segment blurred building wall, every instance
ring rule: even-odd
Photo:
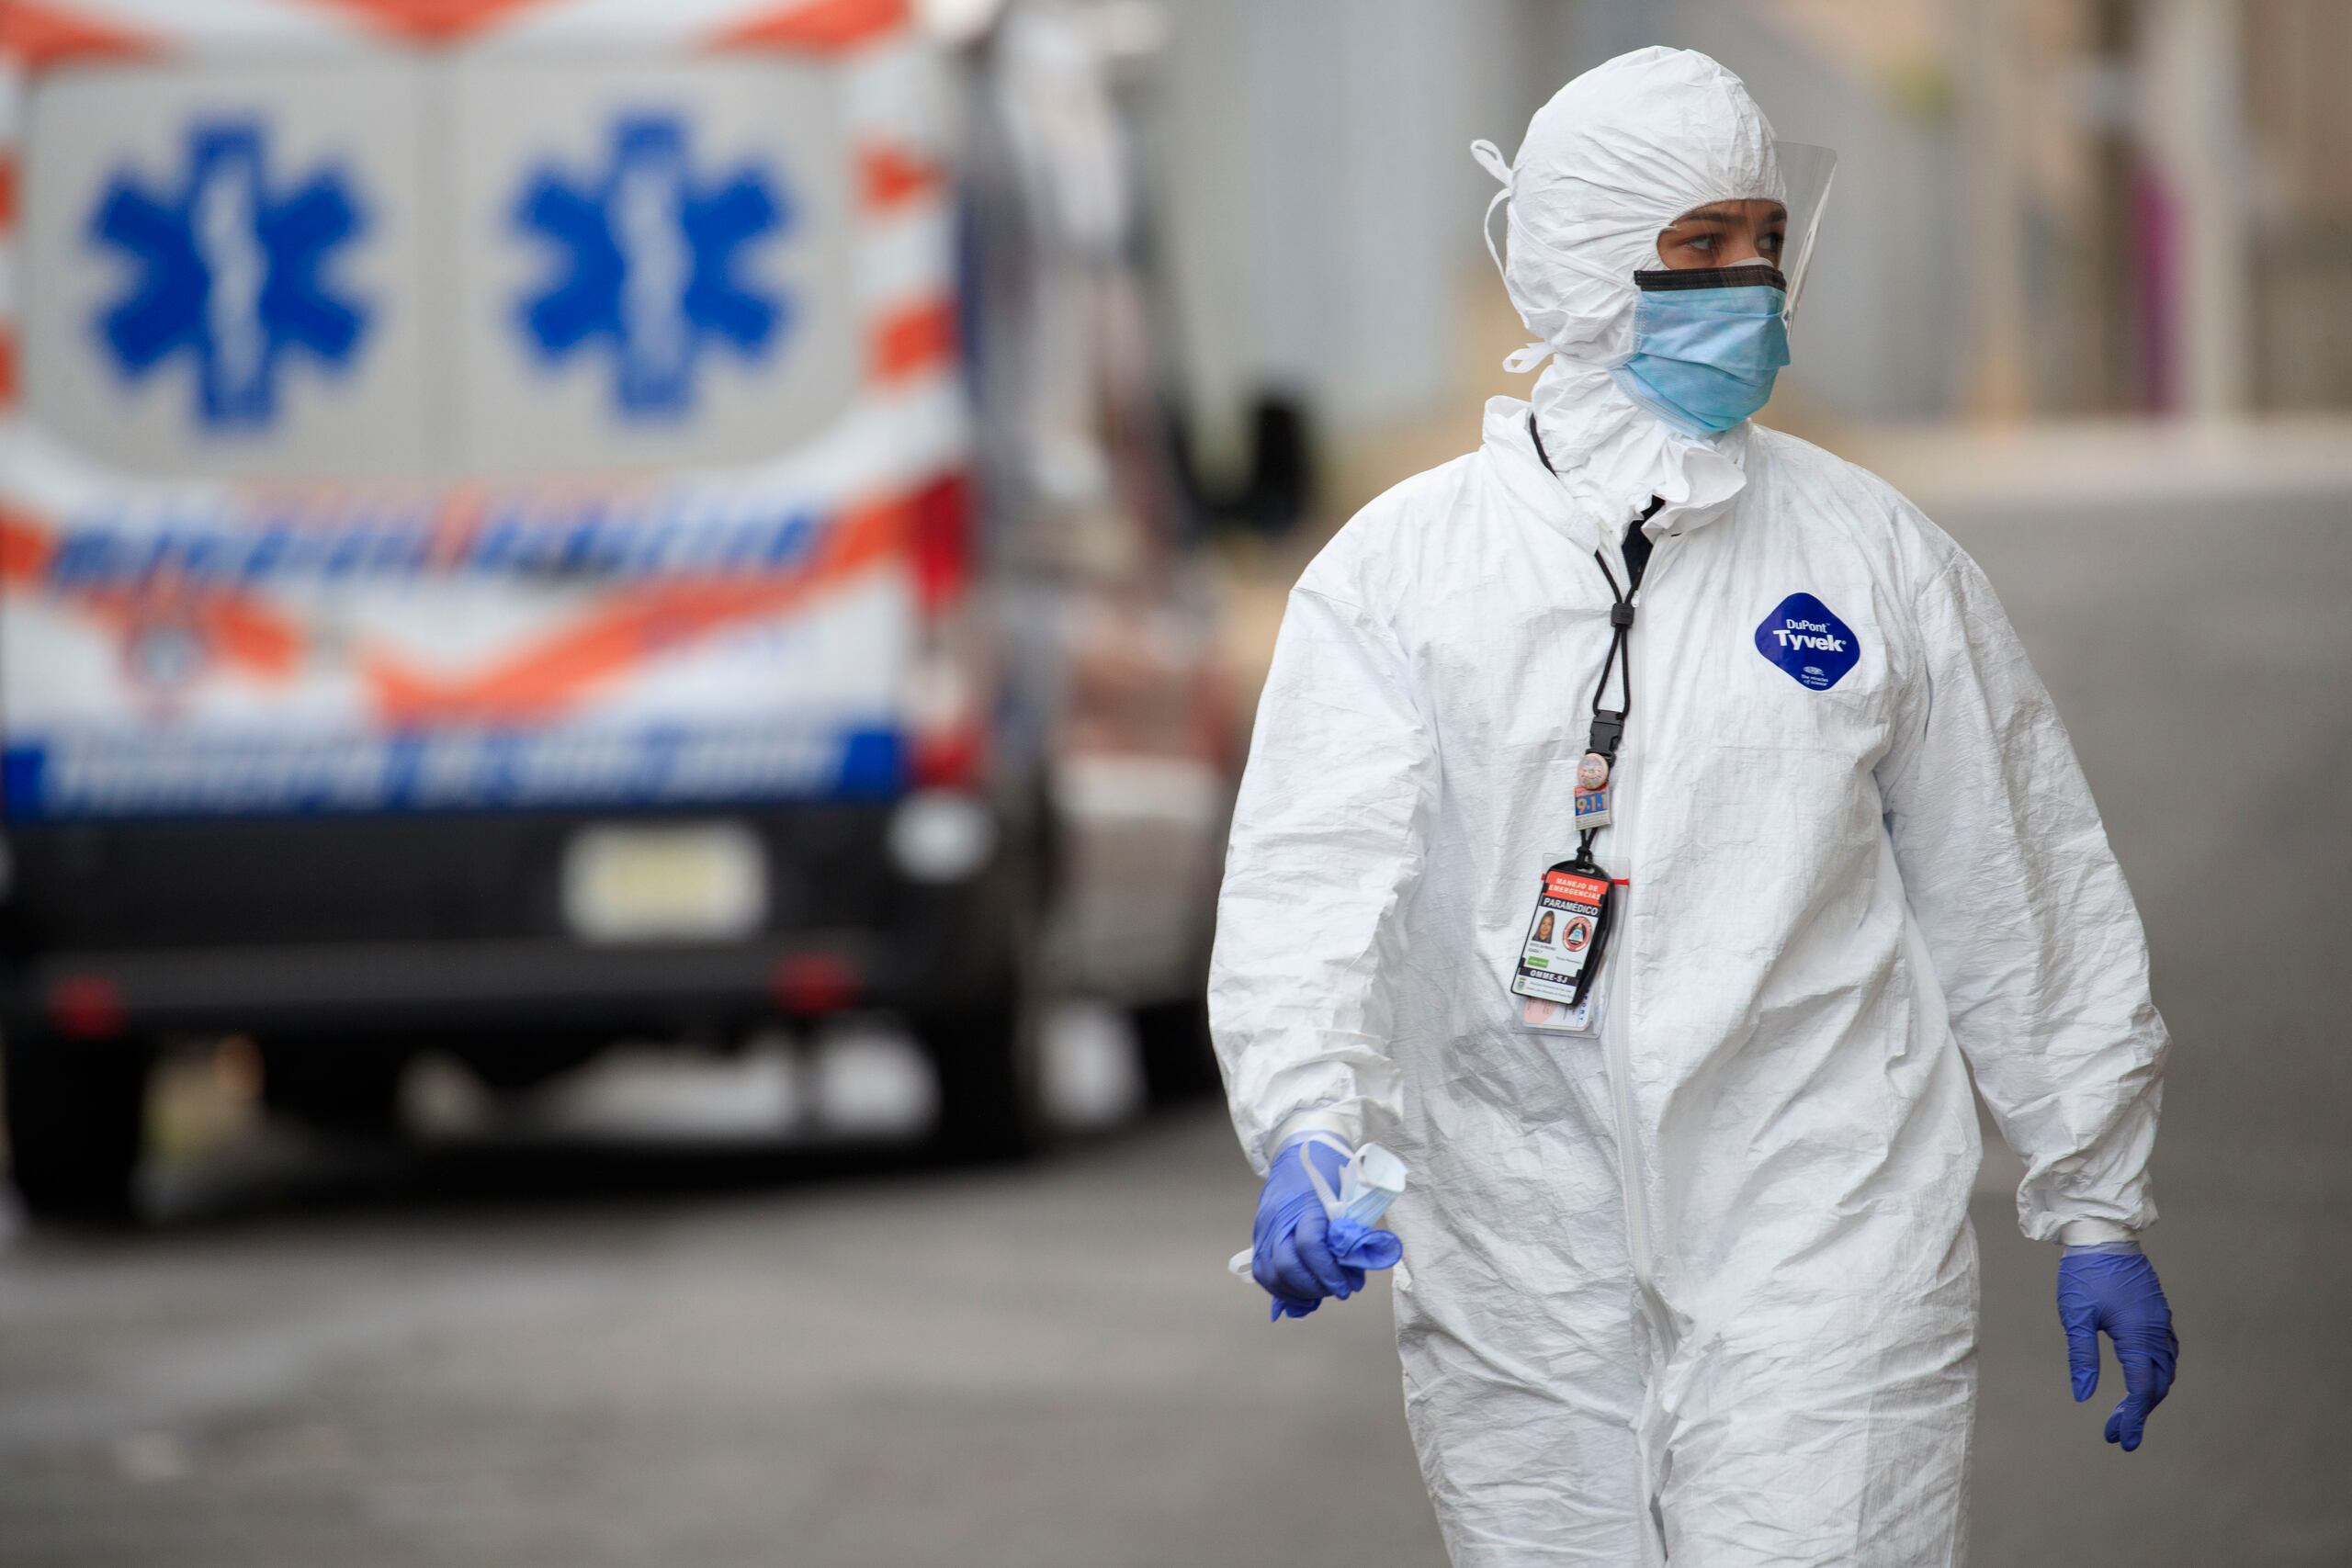
[[[2352,312],[2345,303],[2352,284],[2352,6],[2342,0],[2248,0],[2245,99],[2255,153],[2253,175],[2256,339],[2254,372],[2257,403],[2271,408],[2352,407]]]
[[[1213,426],[1261,387],[1302,390],[1337,434],[1460,410],[1469,313],[1500,299],[1477,229],[1490,186],[1465,154],[1475,135],[1513,151],[1528,114],[1565,81],[1615,53],[1656,42],[1705,50],[1744,75],[1784,137],[1837,147],[1841,164],[1775,422],[2152,412],[2193,414],[2352,404],[2352,316],[2333,307],[2352,261],[2352,108],[2341,81],[2352,54],[2352,7],[2338,0],[1168,0],[1173,36],[1158,136],[1193,400]],[[1481,363],[1468,368],[1480,392],[1523,387]]]
[[[1517,5],[1501,0],[1170,0],[1171,44],[1157,117],[1157,172],[1170,209],[1165,243],[1176,265],[1177,316],[1197,412],[1229,428],[1236,400],[1263,387],[1307,393],[1322,417],[1342,427],[1419,414],[1450,382],[1454,299],[1467,255],[1486,264],[1476,235],[1484,178],[1465,152],[1473,136],[1504,134],[1512,116],[1496,116],[1484,103],[1515,75],[1511,41]]]
[[[1937,291],[1919,286],[1923,269],[1959,268],[1943,96],[1879,70],[1871,55],[1827,59],[1806,35],[1754,7],[1708,0],[1579,4],[1575,0],[1170,0],[1171,43],[1157,125],[1157,168],[1172,220],[1165,226],[1193,401],[1213,426],[1257,387],[1302,389],[1338,430],[1421,414],[1454,390],[1460,300],[1465,288],[1498,289],[1477,226],[1493,186],[1466,154],[1478,135],[1514,150],[1528,116],[1564,82],[1611,55],[1654,41],[1706,49],[1745,73],[1784,135],[1840,148],[1839,183],[1805,313],[1806,367],[1791,389],[1833,412],[1937,412],[1951,395],[1951,311],[1915,308]]]

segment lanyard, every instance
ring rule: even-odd
[[[1609,585],[1614,601],[1611,609],[1611,641],[1594,690],[1588,750],[1605,758],[1613,779],[1619,749],[1632,705],[1632,684],[1630,639],[1636,611],[1629,592],[1621,587],[1598,548],[1593,557]],[[1612,709],[1602,705],[1613,667],[1619,675],[1620,706]],[[1579,859],[1589,862],[1592,843],[1600,829],[1584,831],[1579,838]]]
[[[1603,757],[1613,773],[1625,726],[1632,708],[1631,634],[1637,615],[1633,596],[1639,583],[1629,561],[1629,581],[1622,587],[1601,551],[1596,547],[1592,557],[1608,584],[1612,600],[1610,616],[1611,641],[1593,693],[1588,750]],[[1558,477],[1545,451],[1532,413],[1527,426],[1538,456],[1548,471]],[[1580,833],[1577,863],[1591,865],[1591,847],[1600,829]],[[1603,705],[1613,668],[1618,677],[1620,705],[1612,709]],[[1635,525],[1655,513],[1662,503],[1655,497]]]

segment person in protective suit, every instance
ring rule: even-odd
[[[1704,55],[1653,48],[1574,80],[1532,118],[1515,164],[1479,144],[1510,204],[1504,277],[1543,370],[1531,401],[1491,400],[1479,451],[1408,480],[1364,508],[1313,561],[1289,597],[1232,829],[1208,995],[1238,1136],[1266,1183],[1250,1268],[1290,1315],[1362,1286],[1363,1271],[1332,1254],[1307,1180],[1376,1134],[1414,1173],[1393,1214],[1396,1325],[1409,1426],[1454,1563],[1927,1565],[1962,1561],[1979,1292],[1968,1201],[1981,1150],[1969,1071],[2028,1170],[2018,1198],[2024,1234],[2056,1245],[2076,1399],[2089,1396],[2102,1328],[2114,1339],[2128,1391],[2107,1436],[2130,1450],[2173,1375],[2170,1314],[2136,1236],[2155,1216],[2146,1175],[2167,1037],[2150,998],[2142,926],[2058,716],[1975,563],[1889,485],[1815,446],[1747,422],[1769,393],[1822,181],[1819,164],[1779,141],[1738,79]],[[1521,962],[1546,874],[1570,865],[1609,885],[1595,970],[1575,1009],[1550,1002]],[[1579,836],[1563,808],[1589,750],[1608,760],[1609,826]]]

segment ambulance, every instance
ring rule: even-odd
[[[250,1041],[271,1108],[329,1128],[390,1128],[405,1064],[425,1049],[451,1053],[494,1089],[523,1090],[624,1038],[718,1044],[869,1010],[901,1020],[938,1070],[937,1142],[964,1158],[1021,1155],[1043,1137],[1038,1022],[1048,998],[1082,991],[1133,1012],[1153,1085],[1172,1095],[1208,1082],[1199,1001],[1234,729],[1161,410],[1116,44],[1082,4],[971,6],[953,35],[904,0],[6,0],[0,4],[0,1044],[14,1183],[35,1215],[119,1216],[135,1207],[146,1087],[159,1053],[187,1042]]]

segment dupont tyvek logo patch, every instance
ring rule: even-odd
[[[1760,655],[1811,690],[1828,690],[1856,665],[1860,658],[1859,639],[1849,627],[1813,594],[1801,592],[1789,595],[1767,615],[1756,630],[1755,644]]]

